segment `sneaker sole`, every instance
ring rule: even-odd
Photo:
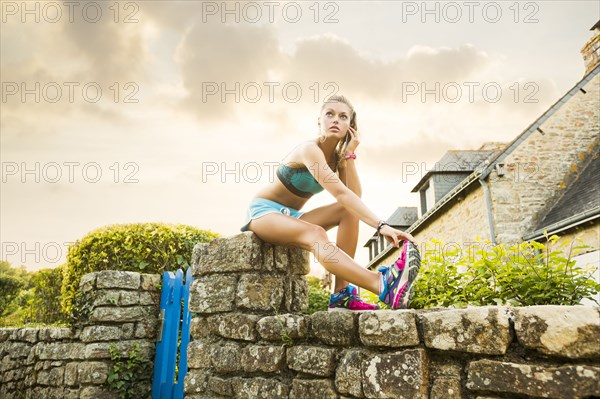
[[[409,241],[407,251],[407,257],[405,267],[400,284],[404,285],[403,289],[398,294],[394,299],[395,309],[406,309],[409,305],[413,290],[412,284],[413,284],[418,275],[421,264],[421,258],[417,247]],[[407,276],[406,280],[403,279]]]
[[[375,311],[378,309],[368,310],[370,309],[358,310],[353,310],[346,308],[328,308],[328,312],[370,312]]]

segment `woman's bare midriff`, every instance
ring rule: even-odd
[[[255,198],[262,198],[277,202],[288,207],[298,210],[302,208],[309,199],[298,196],[289,191],[283,184],[275,174],[273,174],[274,181],[260,190],[255,196]],[[297,146],[282,162],[289,165],[296,164],[299,166],[303,163],[294,160],[299,159],[296,152],[299,151],[302,145],[314,144],[316,142],[309,140]]]

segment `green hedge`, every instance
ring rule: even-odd
[[[194,245],[199,242],[209,242],[219,234],[189,226],[158,223],[141,223],[139,224],[128,224],[110,225],[91,232],[68,248],[67,261],[63,273],[62,296],[62,307],[64,313],[75,319],[79,316],[79,309],[74,305],[81,277],[87,273],[108,270],[134,271],[144,273],[160,273],[175,270],[179,268],[188,269]]]

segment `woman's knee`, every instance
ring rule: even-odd
[[[326,230],[322,227],[318,225],[312,225],[307,229],[301,238],[301,243],[305,249],[309,250],[315,247],[315,244],[320,243],[324,243],[329,241]]]

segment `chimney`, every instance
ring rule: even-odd
[[[600,20],[589,30],[593,31],[594,36],[588,41],[581,51],[583,56],[586,68],[585,75],[591,71],[600,64]]]

